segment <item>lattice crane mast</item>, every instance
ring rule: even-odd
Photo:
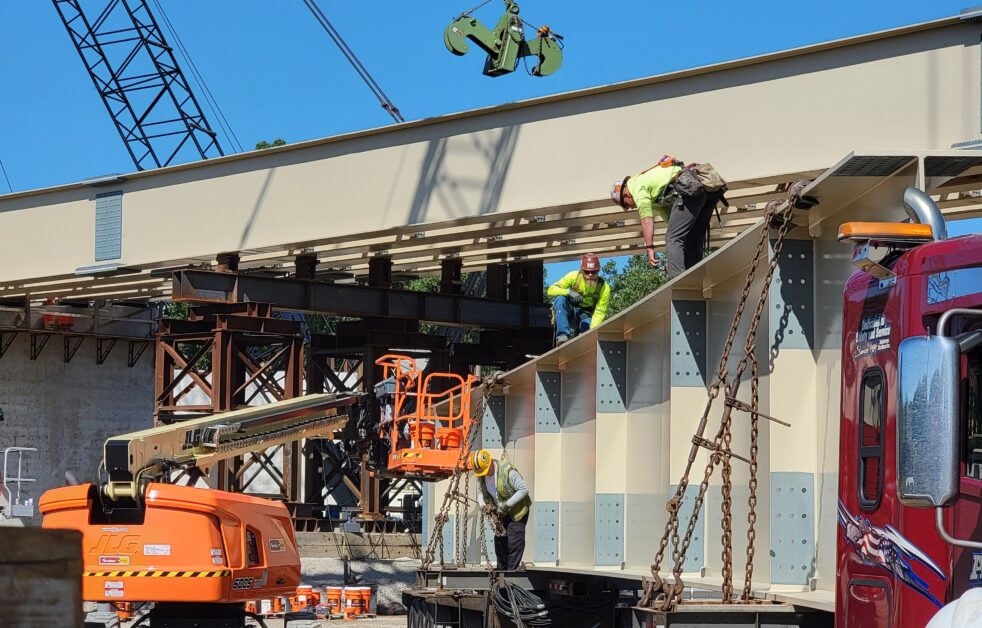
[[[225,155],[216,134],[209,123],[158,22],[146,0],[117,0],[86,2],[82,0],[52,0],[55,7],[137,170],[164,167],[177,162]]]

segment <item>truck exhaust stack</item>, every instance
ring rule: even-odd
[[[947,234],[946,225],[941,210],[929,195],[919,188],[908,186],[904,192],[903,201],[906,212],[913,222],[930,225],[935,240],[947,240]]]

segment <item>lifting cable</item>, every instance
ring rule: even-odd
[[[0,172],[2,172],[5,181],[8,188],[8,191],[12,193],[12,188],[4,166],[2,160],[0,160]]]
[[[317,4],[316,0],[303,0],[305,4],[315,19],[325,32],[332,40],[375,96],[384,110],[388,112],[397,123],[406,122],[397,107],[387,96],[374,78],[361,62],[350,47]]]
[[[218,103],[183,43],[178,32],[174,27],[159,0],[153,0],[154,5],[164,24],[181,54],[187,63],[195,80],[204,96],[207,103],[216,115],[217,120],[230,144],[236,148],[238,152],[243,152],[243,148]]]

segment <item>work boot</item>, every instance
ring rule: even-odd
[[[559,334],[556,339],[556,345],[558,346],[563,344],[568,341],[569,341],[570,337],[568,335],[564,334]]]

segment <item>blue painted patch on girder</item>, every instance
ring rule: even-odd
[[[533,505],[533,560],[537,563],[555,563],[559,557],[559,501],[536,501]]]
[[[814,474],[801,472],[771,472],[770,477],[770,502],[771,506],[770,527],[771,583],[806,585],[815,572],[814,507]]]
[[[535,419],[535,433],[560,433],[561,376],[559,372],[537,371],[536,376]]]
[[[671,386],[676,387],[706,387],[707,308],[705,301],[683,300],[674,300],[672,304],[670,365],[671,371]]]
[[[812,240],[784,240],[770,288],[769,293],[769,334],[772,354],[781,349],[810,349],[814,347],[814,244]]]
[[[502,449],[504,446],[503,435],[505,432],[506,398],[504,395],[493,395],[489,399],[484,411],[482,421],[482,447],[486,449]]]
[[[623,341],[608,341],[602,340],[598,342],[597,365],[597,393],[596,398],[597,412],[624,412],[626,408],[627,343]]]
[[[595,503],[595,564],[599,566],[619,566],[624,560],[624,518],[625,498],[624,494],[614,493],[597,493]]]

